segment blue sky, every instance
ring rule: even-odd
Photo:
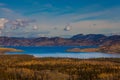
[[[26,37],[31,37],[50,36],[58,36],[67,37],[76,34],[82,33],[86,34],[93,33],[101,33],[105,34],[114,33],[120,33],[120,0],[0,0],[0,34],[3,36],[7,36]],[[68,30],[64,28],[69,28]]]

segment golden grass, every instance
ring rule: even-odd
[[[120,78],[120,58],[107,58],[89,59],[81,59],[63,58],[37,58],[30,55],[0,55],[0,76],[1,80],[110,80],[119,80]]]
[[[2,54],[8,52],[22,52],[24,50],[19,50],[12,48],[0,48],[0,53]]]

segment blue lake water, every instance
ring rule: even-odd
[[[108,58],[112,58],[112,57],[116,58],[120,58],[120,54],[111,54],[105,53],[93,52],[89,53],[91,52],[81,52],[77,53],[71,52],[66,52],[67,49],[76,48],[84,48],[97,47],[95,46],[46,46],[32,47],[10,47],[9,45],[9,48],[14,48],[19,49],[25,51],[23,52],[18,52],[14,53],[16,52],[10,53],[6,53],[9,54],[27,54],[34,55],[36,57],[61,57],[76,58],[102,58],[100,57]]]

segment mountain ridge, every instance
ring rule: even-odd
[[[12,37],[0,37],[0,45],[5,46],[92,46],[96,45],[98,46],[105,45],[109,45],[113,43],[120,43],[119,40],[120,42],[120,35],[104,36],[106,35],[100,34],[89,34],[85,35],[81,34],[76,34],[78,35],[75,35],[70,38],[53,37],[49,38],[50,37],[46,37],[32,38],[28,38]]]

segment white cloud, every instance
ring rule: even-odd
[[[11,21],[12,26],[13,24],[13,29],[18,29],[19,27],[23,27],[23,28],[28,26],[32,23],[36,21],[34,20],[22,19],[17,19],[13,21]]]
[[[8,21],[8,19],[4,18],[0,18],[0,30],[4,29],[5,25]]]

